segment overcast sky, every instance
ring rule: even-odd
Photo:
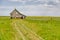
[[[15,8],[20,12],[25,15],[30,16],[60,16],[60,0],[0,0],[0,16],[8,16]]]

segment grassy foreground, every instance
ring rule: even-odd
[[[30,29],[43,38],[43,39],[48,40],[60,40],[60,17],[28,17],[25,19],[16,19],[12,20],[8,17],[0,17],[0,40],[15,40],[15,34],[18,35],[16,32],[16,30],[14,30],[14,26],[12,27],[11,25],[12,21],[18,20],[21,24],[23,24]],[[19,39],[21,40],[21,38]]]

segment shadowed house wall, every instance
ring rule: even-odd
[[[18,11],[16,9],[14,10],[10,13],[11,20],[13,18],[19,18],[24,19],[26,16],[22,14]]]

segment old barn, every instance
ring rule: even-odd
[[[15,9],[10,13],[10,17],[11,19],[15,18],[16,19],[17,18],[24,19],[26,16],[22,14],[16,9]]]

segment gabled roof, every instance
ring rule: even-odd
[[[17,13],[24,16],[26,16],[22,14],[16,9],[15,9],[10,13],[11,15],[14,11],[19,12]]]

